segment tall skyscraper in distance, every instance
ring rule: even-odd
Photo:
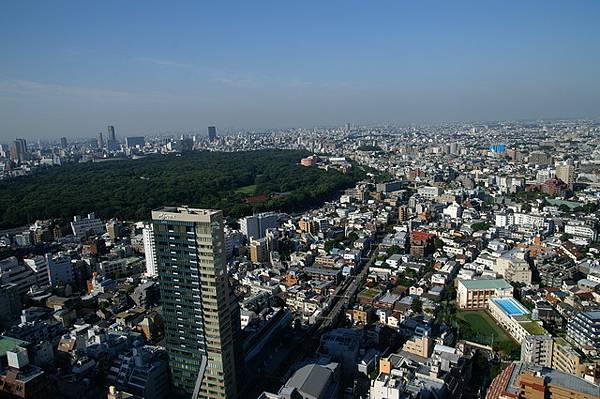
[[[66,147],[67,149],[68,143],[66,137],[61,137],[60,142],[61,148],[65,149]]]
[[[116,138],[114,126],[110,125],[107,128],[108,136],[108,140],[111,141],[116,141]]]
[[[97,136],[97,147],[100,149],[104,148],[104,142],[103,133],[101,132],[99,132]]]
[[[209,141],[213,141],[217,137],[216,128],[215,126],[209,126],[208,129],[208,137]]]
[[[116,151],[119,149],[118,141],[116,139],[115,131],[114,126],[110,125],[109,125],[107,129],[108,133],[108,137],[106,143],[106,147],[109,152]]]
[[[236,359],[239,355],[234,348],[240,323],[238,310],[229,287],[225,261],[224,223],[222,211],[181,207],[169,207],[152,211],[152,217],[165,332],[165,344],[169,357],[172,380],[175,392],[188,398],[235,398],[237,390],[238,373],[236,367]]]
[[[27,144],[25,139],[21,139],[17,138],[11,145],[10,152],[10,157],[12,161],[22,163],[27,159]]]

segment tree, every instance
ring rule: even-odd
[[[560,236],[560,240],[563,242],[565,242],[573,238],[573,235],[569,233],[565,233]]]
[[[415,313],[421,313],[423,309],[421,299],[417,297],[414,297],[411,304],[411,310]]]
[[[470,227],[474,230],[472,231],[477,231],[486,230],[490,228],[490,224],[486,222],[477,222],[479,223],[475,223]]]
[[[567,205],[566,204],[562,204],[559,206],[559,210],[562,212],[567,213],[571,212],[571,208]]]
[[[21,226],[36,219],[60,218],[67,220],[78,214],[86,214],[93,211],[100,218],[118,217],[124,220],[149,219],[151,210],[165,205],[184,204],[194,207],[223,209],[226,216],[241,217],[256,211],[275,210],[286,212],[295,212],[310,208],[329,199],[341,190],[352,186],[367,175],[361,168],[353,167],[346,173],[333,170],[325,171],[318,168],[304,168],[298,164],[299,159],[309,154],[305,151],[291,150],[261,150],[230,153],[208,151],[187,153],[179,157],[172,155],[155,155],[137,160],[118,160],[100,163],[72,163],[59,167],[40,170],[35,174],[0,181],[0,229]],[[243,189],[254,185],[251,194],[264,194],[268,197],[262,203],[246,203],[251,193]]]
[[[440,250],[442,249],[444,245],[444,241],[439,238],[436,237],[434,242],[436,250]]]

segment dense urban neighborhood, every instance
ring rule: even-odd
[[[312,398],[426,399],[447,398],[562,398],[597,399],[600,395],[600,122],[589,120],[362,126],[256,131],[209,131],[150,137],[119,137],[114,126],[93,138],[30,143],[21,138],[0,147],[0,217],[4,230],[0,231],[0,397],[88,399],[199,397],[281,399]]]

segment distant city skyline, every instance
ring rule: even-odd
[[[386,123],[432,123],[443,121],[511,120],[566,118],[595,118],[600,116],[600,78],[596,72],[600,63],[600,25],[600,2],[525,1],[484,4],[472,2],[437,2],[429,5],[388,2],[369,3],[349,1],[287,3],[185,4],[178,6],[151,2],[122,4],[115,2],[96,4],[61,1],[51,3],[7,3],[0,18],[0,34],[7,39],[0,43],[3,61],[0,67],[0,143],[17,139],[57,139],[61,137],[92,137],[114,124],[119,137],[169,131],[205,131],[206,127],[277,128],[304,126]]]

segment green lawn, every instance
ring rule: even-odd
[[[470,327],[471,331],[463,331],[468,335],[464,338],[486,345],[490,345],[493,343],[507,343],[505,344],[515,343],[513,339],[499,326],[495,322],[484,310],[480,310],[476,311],[465,311],[457,312],[456,317]]]
[[[239,188],[234,191],[236,192],[245,195],[252,195],[255,193],[257,185],[248,185]]]

